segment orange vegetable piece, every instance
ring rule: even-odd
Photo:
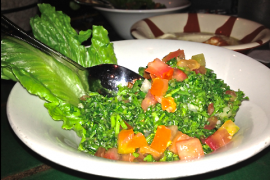
[[[168,80],[166,79],[155,78],[154,80],[153,78],[153,81],[150,91],[152,95],[157,96],[163,96],[166,92],[168,89]]]
[[[156,150],[152,148],[148,145],[143,147],[142,146],[139,150],[139,153],[142,154],[151,154],[155,160],[161,159],[160,158],[162,155],[162,153],[161,153]]]
[[[135,152],[135,148],[129,147],[128,148],[128,144],[134,136],[134,132],[133,129],[130,129],[126,130],[124,129],[120,131],[118,135],[118,153],[121,154],[126,154]]]
[[[170,97],[163,97],[161,102],[162,108],[162,110],[166,110],[168,112],[175,112],[176,108],[176,104],[174,100],[174,98]]]
[[[171,135],[171,130],[165,126],[163,125],[161,125],[157,127],[157,130],[154,138],[150,146],[150,147],[154,149],[160,153],[163,153],[166,149],[167,148],[170,141]]]
[[[145,137],[142,133],[141,134],[140,132],[136,134],[128,143],[127,147],[130,148],[139,148],[145,146],[149,145],[148,144]]]

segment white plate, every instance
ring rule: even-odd
[[[31,95],[18,83],[14,86],[9,97],[7,105],[7,112],[9,121],[12,128],[19,138],[30,148],[42,156],[56,163],[78,171],[98,175],[120,178],[147,179],[156,179],[182,177],[204,173],[220,169],[240,162],[256,154],[266,148],[270,143],[270,70],[266,67],[255,60],[244,55],[227,49],[199,43],[182,41],[166,40],[128,40],[124,41],[114,42],[115,51],[120,65],[126,66],[135,71],[141,66],[145,66],[156,57],[161,58],[165,55],[180,48],[185,50],[186,57],[189,58],[194,54],[204,53],[207,67],[212,69],[217,73],[217,77],[222,79],[231,86],[233,90],[242,89],[251,100],[243,102],[236,117],[236,123],[240,128],[239,132],[235,135],[231,143],[217,151],[201,159],[188,162],[183,161],[171,162],[143,163],[134,163],[115,161],[100,158],[91,156],[87,153],[81,152],[76,149],[80,140],[73,131],[69,131],[61,129],[62,121],[53,121],[44,107],[44,102],[37,97]]]

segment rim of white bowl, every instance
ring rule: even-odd
[[[187,1],[187,3],[183,5],[176,7],[170,8],[158,9],[136,10],[132,10],[118,9],[114,9],[99,7],[93,7],[96,9],[102,11],[110,12],[127,13],[156,13],[167,12],[179,10],[184,9],[190,6],[191,4],[191,2]]]

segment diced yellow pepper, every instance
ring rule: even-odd
[[[232,120],[228,120],[219,128],[226,129],[231,136],[232,136],[237,133],[240,128],[236,125],[235,124]]]

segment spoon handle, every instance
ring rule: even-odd
[[[74,61],[55,50],[49,47],[35,38],[29,35],[22,29],[16,25],[3,15],[1,13],[1,38],[2,40],[2,35],[5,35],[14,37],[24,41],[25,42],[52,56],[62,57],[61,58],[61,59],[73,65],[79,69],[81,70],[85,70],[85,68],[78,64]]]

